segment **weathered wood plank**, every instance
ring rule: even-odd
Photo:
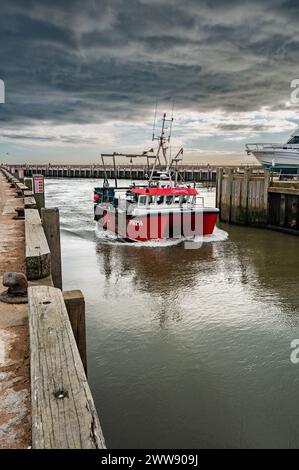
[[[24,191],[28,190],[27,186],[20,182],[17,182],[16,185],[17,188],[23,191]]]
[[[62,279],[61,256],[60,227],[59,208],[41,208],[42,218],[42,223],[47,241],[50,249],[51,255],[51,271],[53,283],[54,287],[56,287],[62,290]]]
[[[223,172],[223,168],[219,168],[217,169],[216,186],[216,205],[217,206],[221,213],[221,208],[222,190],[222,186]]]
[[[295,188],[294,190],[294,188],[281,186],[282,187],[272,187],[271,185],[268,189],[268,192],[271,193],[286,194],[295,195],[299,195],[299,189]]]
[[[85,302],[84,297],[81,290],[73,290],[69,291],[63,291],[63,297],[68,314],[72,329],[85,372],[87,372],[86,338],[85,311]]]
[[[102,449],[106,447],[100,424],[75,341],[62,295],[61,290],[47,286],[35,286],[28,289],[29,306],[31,383],[32,409],[32,448],[62,449],[67,448],[76,449]]]
[[[281,226],[285,226],[286,220],[286,196],[285,194],[281,194],[280,197],[280,224]]]
[[[248,222],[248,193],[250,176],[251,172],[247,167],[244,171],[244,178],[242,184],[241,200],[240,215],[240,219],[246,226]]]
[[[49,276],[51,271],[51,259],[50,250],[48,245],[37,209],[25,209],[25,250],[26,272],[29,280],[40,279]]]
[[[36,209],[36,202],[34,197],[30,196],[28,197],[24,197],[24,207],[30,209],[28,208],[32,209]]]

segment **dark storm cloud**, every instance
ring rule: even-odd
[[[244,124],[222,124],[217,126],[217,128],[223,131],[230,132],[238,131],[253,132],[257,133],[266,131],[269,129],[269,125],[255,124],[256,125]]]
[[[1,4],[0,31],[0,78],[6,82],[6,104],[0,108],[1,127],[27,126],[32,122],[83,123],[142,119],[146,110],[153,108],[156,97],[160,100],[170,100],[174,97],[177,108],[204,111],[222,108],[227,111],[259,110],[262,106],[278,107],[289,98],[291,79],[298,77],[299,42],[297,38],[299,10],[298,3],[289,1],[253,2],[246,4],[235,1],[202,2],[190,0],[183,2],[176,0],[101,0],[73,1],[69,2],[49,1],[3,0]]]

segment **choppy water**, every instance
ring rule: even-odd
[[[207,242],[198,250],[184,250],[182,246],[138,246],[120,243],[111,235],[96,233],[92,207],[92,190],[97,180],[52,179],[46,181],[47,205],[60,207],[63,260],[64,289],[81,288],[85,296],[87,309],[88,375],[108,447],[153,448],[299,447],[299,366],[290,362],[290,342],[299,336],[299,238],[259,229],[222,226],[214,234],[213,241]],[[207,193],[207,198],[213,201],[214,193]]]

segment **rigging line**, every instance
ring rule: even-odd
[[[172,132],[173,119],[174,109],[174,101],[173,99],[172,106],[172,111],[170,124],[169,135],[168,140],[170,143],[170,140]]]
[[[152,140],[154,140],[155,136],[155,128],[156,124],[157,108],[157,99],[156,97],[155,109],[154,116],[153,129],[152,136]]]

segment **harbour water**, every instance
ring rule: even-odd
[[[88,376],[108,448],[180,448],[299,447],[299,366],[290,361],[290,342],[299,336],[299,249],[299,239],[293,236],[259,229],[224,225],[218,228],[212,240],[196,250],[185,250],[181,245],[145,246],[118,243],[112,235],[97,233],[93,219],[92,189],[100,181],[88,179],[46,179],[46,207],[59,207],[61,220],[63,276],[64,290],[81,288],[86,299],[88,360]],[[206,197],[213,203],[215,194],[207,191]]]

